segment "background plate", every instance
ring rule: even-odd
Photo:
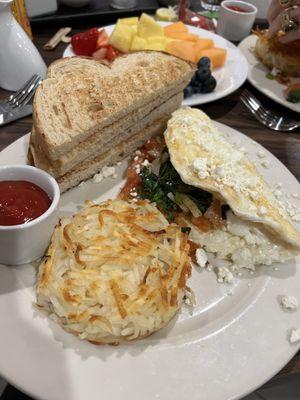
[[[300,310],[292,313],[284,312],[278,304],[279,295],[288,294],[298,297],[300,292],[300,259],[285,264],[278,267],[261,268],[253,275],[244,274],[231,285],[217,284],[215,273],[193,269],[193,275],[189,282],[195,293],[197,304],[193,310],[185,306],[176,318],[165,328],[146,339],[117,347],[107,346],[96,346],[80,340],[64,331],[34,307],[35,295],[36,269],[31,265],[12,267],[0,266],[0,374],[12,384],[35,398],[46,400],[77,400],[100,398],[106,400],[128,399],[133,400],[181,400],[185,398],[192,400],[231,400],[240,398],[256,389],[280,370],[299,349],[297,345],[290,345],[287,339],[289,329],[299,327]],[[61,199],[60,211],[63,215],[75,212],[85,199],[106,199],[115,196],[123,182],[122,175],[127,165],[125,160],[117,169],[117,179],[107,179],[98,184],[88,182],[64,194]],[[295,193],[299,187],[298,182],[277,159],[265,150],[272,168],[260,170],[271,184],[282,181],[284,193]],[[29,134],[14,143],[0,154],[0,164],[25,164]],[[258,162],[257,153],[261,146],[235,130],[217,123],[220,130],[233,142],[244,147],[252,159]],[[297,199],[289,200],[296,203]]]
[[[218,35],[206,30],[191,26],[189,26],[189,32],[197,35],[202,38],[212,39],[214,42],[216,47],[227,49],[227,59],[224,67],[216,69],[213,73],[217,81],[217,86],[214,92],[207,94],[196,94],[184,100],[183,105],[191,106],[196,105],[205,104],[224,97],[238,89],[246,80],[248,71],[248,64],[246,59],[239,49],[230,42]],[[71,45],[68,45],[63,54],[63,57],[75,56]],[[115,25],[110,25],[105,27],[108,34],[111,34]],[[166,26],[170,23],[159,22],[162,26]]]
[[[249,64],[248,79],[254,87],[267,96],[278,103],[296,112],[300,113],[300,103],[296,104],[288,102],[285,98],[283,91],[285,90],[286,86],[280,84],[275,80],[271,80],[266,78],[266,74],[271,71],[261,63],[256,57],[254,53],[255,43],[256,45],[257,35],[251,35],[246,38],[240,43],[238,47],[245,56]],[[300,78],[299,81],[300,84]]]

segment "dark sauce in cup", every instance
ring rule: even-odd
[[[51,200],[45,191],[38,186],[31,182],[19,180],[20,181],[12,181],[8,180],[0,182],[0,225],[5,225],[5,226],[22,224],[34,220],[43,214],[51,205]]]

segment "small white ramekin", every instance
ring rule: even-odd
[[[217,27],[217,34],[222,36],[228,40],[235,41],[240,41],[249,35],[253,26],[257,12],[257,8],[252,4],[242,1],[225,0],[221,4]],[[232,10],[229,8],[227,8],[231,6],[238,6],[244,9],[247,12],[241,12]]]
[[[43,255],[49,244],[52,233],[58,218],[57,212],[60,195],[59,186],[54,178],[44,171],[34,167],[25,165],[0,166],[0,181],[11,180],[24,180],[34,183],[46,192],[52,201],[50,207],[39,217],[27,223],[8,226],[0,225],[0,264],[17,265],[27,263],[37,259]]]

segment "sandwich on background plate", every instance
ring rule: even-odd
[[[253,32],[258,36],[258,40],[256,41],[255,52],[256,56],[261,60],[264,65],[272,70],[274,68],[280,72],[287,77],[300,77],[300,40],[296,40],[290,43],[282,43],[278,40],[282,33],[280,32],[272,38],[268,38],[267,34],[268,32],[267,30],[261,31],[262,30],[257,30]]]
[[[164,148],[154,160],[144,146],[129,168],[127,184],[121,193],[121,197],[129,197],[137,194],[141,197],[156,203],[169,220],[173,220],[189,233],[189,238],[194,249],[200,247],[227,263],[221,265],[227,266],[233,271],[242,268],[254,269],[256,265],[270,265],[276,262],[283,262],[299,254],[300,244],[300,233],[296,230],[287,214],[272,192],[268,184],[242,150],[235,147],[224,138],[206,114],[199,110],[191,108],[181,108],[173,113],[164,135],[166,148],[160,143],[160,149]],[[149,163],[145,163],[144,159],[148,159]],[[197,252],[200,260],[201,252]],[[205,255],[202,251],[202,260]]]
[[[109,65],[89,58],[81,57],[64,58],[56,61],[49,66],[46,79],[41,83],[35,95],[33,107],[33,127],[30,140],[29,159],[32,164],[47,171],[57,179],[62,192],[91,177],[103,167],[121,160],[130,154],[151,137],[163,133],[171,113],[179,107],[183,98],[183,91],[191,79],[197,66],[162,52],[147,51],[126,54],[117,58]]]

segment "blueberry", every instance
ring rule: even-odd
[[[216,81],[216,80],[212,75],[207,81],[203,82],[202,86],[202,90],[201,93],[209,93],[213,92],[216,87],[217,82]]]
[[[196,82],[197,78],[196,73],[195,73],[192,78],[190,82],[190,86],[191,84],[193,86]]]
[[[196,76],[198,81],[203,82],[209,79],[211,75],[211,72],[209,68],[205,67],[200,67],[196,73]]]
[[[202,82],[198,80],[197,79],[194,85],[193,84],[194,92],[195,93],[201,93],[202,89]]]
[[[211,62],[209,58],[207,57],[202,57],[199,61],[197,65],[199,67],[197,68],[205,67],[210,68],[211,64]]]
[[[190,97],[191,96],[195,93],[195,89],[194,86],[188,85],[184,90],[184,98]]]

